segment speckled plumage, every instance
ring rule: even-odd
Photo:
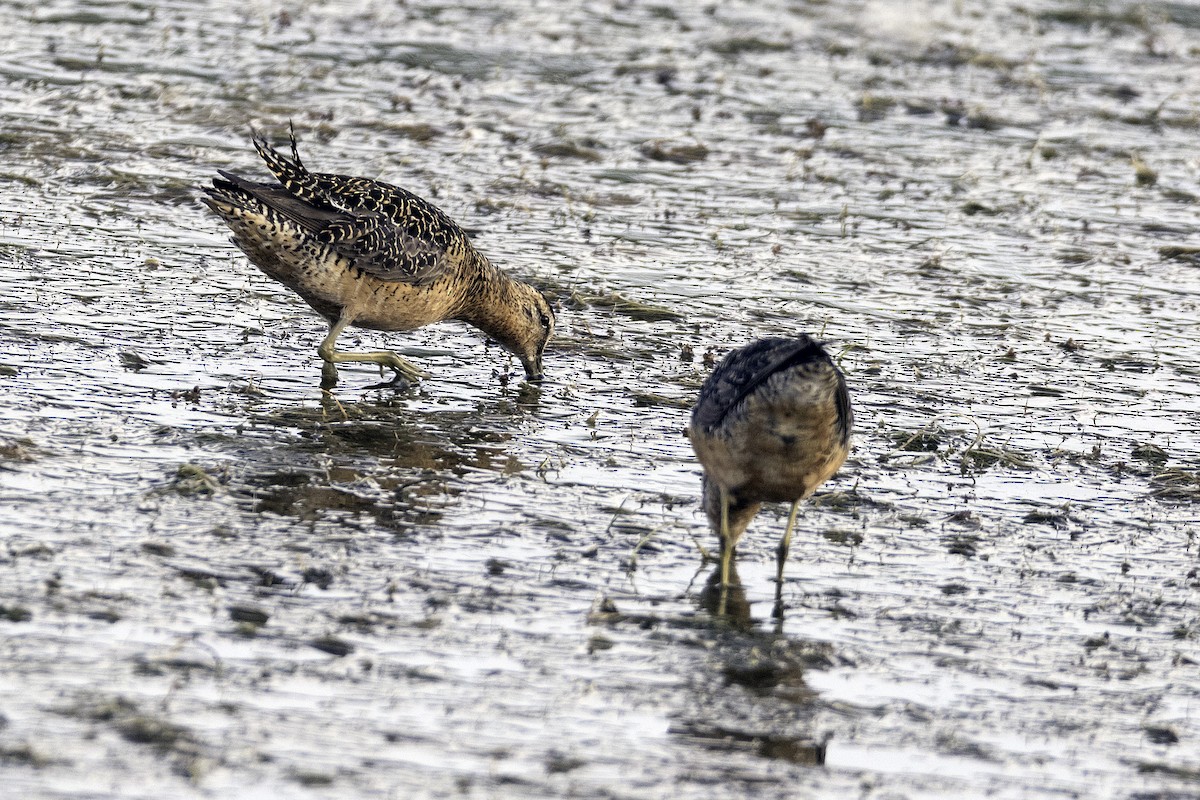
[[[541,378],[543,350],[553,331],[554,315],[545,298],[533,286],[516,281],[492,265],[472,244],[463,230],[440,209],[402,188],[371,179],[309,172],[299,158],[294,135],[289,159],[256,134],[254,146],[279,184],[256,183],[222,170],[203,200],[233,231],[232,241],[267,275],[293,289],[330,323],[330,332],[319,349],[326,386],[337,381],[336,362],[363,361],[388,366],[400,376],[415,378],[425,373],[391,352],[349,353],[335,350],[336,337],[349,325],[385,331],[406,331],[447,319],[462,320],[482,330],[520,358],[529,379]]]
[[[729,353],[702,385],[687,434],[704,469],[702,502],[707,516],[722,544],[722,583],[726,585],[733,549],[764,501],[793,503],[787,530],[780,545],[777,577],[781,582],[798,504],[835,473],[848,456],[852,416],[845,380],[820,343],[805,335],[795,339],[777,338],[762,339]]]

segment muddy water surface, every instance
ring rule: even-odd
[[[1187,2],[719,3],[82,2],[8,0],[0,9],[0,780],[13,797],[547,797],[1182,798],[1200,794],[1200,513],[1197,159],[1200,11]],[[556,297],[560,325],[540,388],[521,384],[519,364],[463,327],[444,324],[406,336],[351,332],[344,343],[398,349],[434,374],[412,391],[377,389],[371,369],[345,369],[335,395],[318,390],[321,324],[298,299],[247,264],[195,191],[219,168],[261,175],[248,141],[251,124],[280,138],[291,119],[312,168],[379,176],[434,200],[471,230],[483,252]],[[745,538],[737,567],[745,589],[729,619],[714,619],[700,549],[716,545],[697,509],[699,474],[681,430],[709,359],[758,336],[802,331],[826,336],[851,381],[858,426],[852,459],[805,511],[789,565],[783,621],[770,619],[774,549],[787,509],[767,508]]]

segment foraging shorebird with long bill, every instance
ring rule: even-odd
[[[256,183],[222,169],[202,200],[233,230],[232,240],[263,273],[294,290],[331,325],[317,352],[323,361],[322,385],[329,388],[338,380],[337,364],[352,362],[374,363],[392,369],[398,379],[416,380],[427,374],[391,351],[347,352],[336,349],[337,338],[349,325],[383,331],[408,331],[442,320],[461,320],[481,330],[519,358],[529,380],[540,380],[543,374],[543,353],[554,327],[554,313],[540,291],[501,272],[473,246],[463,229],[438,208],[405,189],[368,178],[310,172],[301,161],[292,132],[290,159],[256,133],[253,145],[278,183]]]

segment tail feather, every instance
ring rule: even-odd
[[[201,187],[204,194],[200,199],[204,204],[223,218],[227,218],[237,210],[247,210],[249,207],[246,201],[248,197],[237,190],[236,186],[230,182],[214,178],[212,187]]]
[[[303,229],[315,232],[320,231],[340,218],[340,213],[319,208],[281,187],[253,182],[219,169],[222,178],[214,178],[212,187],[205,187],[204,191],[208,196],[201,199],[208,207],[227,219],[242,212],[267,216],[275,215]]]
[[[327,203],[328,199],[320,188],[317,180],[303,164],[300,158],[293,128],[289,130],[289,135],[292,157],[288,158],[271,146],[267,139],[257,131],[253,132],[253,143],[256,150],[270,171],[288,192],[306,201]]]
[[[262,203],[251,191],[252,184],[236,175],[223,170],[219,170],[222,177],[213,179],[212,186],[201,187],[206,196],[200,199],[211,209],[227,219],[235,211],[244,211],[253,212],[261,210]]]

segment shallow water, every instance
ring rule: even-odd
[[[1195,232],[1200,13],[1189,4],[1077,2],[592,4],[193,3],[13,2],[1,6],[0,75],[0,526],[0,780],[17,797],[819,797],[1184,798],[1200,793],[1199,554],[1200,346]],[[522,385],[510,357],[460,325],[435,326],[404,337],[352,331],[343,343],[397,348],[434,374],[409,392],[374,389],[370,369],[347,369],[333,398],[318,391],[321,324],[297,298],[251,268],[195,197],[217,168],[262,175],[248,141],[251,124],[280,138],[291,119],[310,167],[382,177],[431,198],[470,229],[485,254],[556,296],[560,322],[542,387]],[[747,595],[732,621],[712,617],[699,548],[716,546],[697,508],[699,473],[681,429],[712,355],[759,336],[802,331],[826,336],[850,380],[858,423],[852,459],[805,511],[789,565],[783,622],[771,620],[773,552],[787,509],[765,510],[743,541],[738,567]]]

